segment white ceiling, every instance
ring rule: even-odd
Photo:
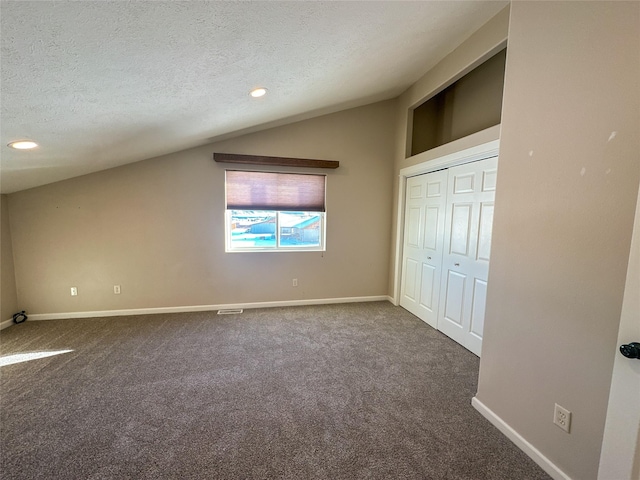
[[[244,131],[396,97],[506,5],[507,1],[416,1],[412,2],[258,1],[232,2],[202,1],[0,1],[1,40],[1,123],[0,192],[9,193],[200,145]],[[15,151],[5,146],[11,141],[26,138],[37,141],[41,146],[32,151]],[[247,92],[257,85],[269,88],[268,96],[253,100]]]

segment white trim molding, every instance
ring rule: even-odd
[[[0,322],[0,330],[2,330],[9,327],[14,324],[13,319],[10,319]]]
[[[548,474],[555,480],[571,480],[571,478],[566,474],[516,431],[502,419],[475,397],[472,397],[472,406],[521,450],[526,454]]]
[[[158,314],[159,313],[172,313],[214,311],[225,309],[247,309],[281,307],[290,306],[299,306],[364,302],[387,301],[391,302],[391,298],[387,295],[380,295],[378,296],[348,297],[317,299],[261,302],[230,304],[185,306],[130,309],[97,311],[28,314],[28,319],[36,321],[43,320],[47,320],[81,318],[90,318],[120,316]]]

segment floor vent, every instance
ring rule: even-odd
[[[219,315],[228,315],[239,314],[243,313],[243,309],[221,309],[217,311],[218,316]]]

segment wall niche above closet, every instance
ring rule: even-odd
[[[506,47],[500,51],[448,86],[413,109],[411,147],[410,156],[415,155],[501,123],[501,113],[506,54]]]

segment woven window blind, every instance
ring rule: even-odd
[[[310,211],[325,212],[325,175],[258,172],[226,170],[226,208],[230,210],[268,210],[291,211]]]

